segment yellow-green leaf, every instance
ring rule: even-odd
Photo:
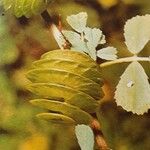
[[[32,84],[28,86],[28,89],[35,94],[40,96],[44,98],[54,99],[60,101],[64,101],[68,103],[76,106],[86,111],[91,113],[96,111],[96,109],[98,106],[98,102],[90,96],[87,94],[69,87],[57,84],[47,83],[32,83]]]
[[[2,3],[5,10],[7,10],[11,8],[12,9],[15,16],[18,17],[24,16],[29,17],[32,15],[36,14],[40,13],[39,14],[46,8],[47,2],[48,1],[40,0],[2,0]]]
[[[41,58],[44,59],[63,59],[73,61],[82,63],[86,66],[88,67],[92,66],[95,67],[96,65],[96,64],[88,55],[80,53],[80,52],[68,50],[63,50],[57,49],[59,50],[55,50],[45,53],[44,56],[43,54]]]
[[[61,113],[64,115],[69,117],[76,121],[76,123],[80,124],[84,123],[82,124],[89,124],[92,120],[92,119],[91,115],[90,115],[84,111],[75,106],[62,102],[55,101],[51,100],[41,99],[35,99],[30,101],[33,105],[38,106],[42,108],[48,109],[48,110]]]
[[[98,99],[99,100],[102,95],[102,91],[100,87],[100,85],[89,79],[82,76],[61,70],[55,69],[34,69],[30,71],[27,74],[28,79],[35,83],[53,83],[60,84],[66,86],[68,86],[76,90],[78,90],[86,93],[93,97],[94,99]]]
[[[117,84],[117,89],[115,93],[115,97],[117,104],[117,105],[122,106],[125,110],[130,111],[137,114],[142,114],[146,112],[147,112],[150,107],[150,85],[148,81],[148,78],[142,66],[137,62],[132,62],[127,68],[121,77],[121,81],[120,79],[118,86]]]
[[[69,117],[66,116],[61,114],[51,113],[41,113],[37,115],[38,118],[43,119],[50,122],[55,123],[70,124],[75,124],[75,121]]]
[[[91,63],[92,66],[87,67],[85,64],[86,63],[72,61],[70,60],[66,60],[65,56],[64,59],[45,59],[39,60],[34,62],[32,68],[36,68],[37,69],[39,68],[44,69],[42,68],[49,69],[56,69],[61,70],[75,74],[82,76],[83,76],[90,79],[99,84],[102,85],[102,81],[100,77],[101,77],[100,71],[97,65],[93,66],[93,63],[92,65]]]
[[[15,0],[2,0],[2,2],[1,2],[5,10],[7,10],[11,8],[14,4],[13,1]]]

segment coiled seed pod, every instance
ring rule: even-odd
[[[30,100],[33,104],[47,109],[51,111],[51,113],[44,113],[38,114],[38,117],[54,122],[67,123],[80,123],[89,124],[92,119],[91,115],[88,113],[94,113],[98,105],[98,101],[103,95],[102,88],[101,90],[102,82],[100,75],[100,70],[97,64],[87,55],[76,51],[66,50],[55,50],[47,53],[42,56],[41,59],[33,63],[32,68],[27,74],[27,78],[32,82],[28,87],[29,90],[40,97],[40,99]]]

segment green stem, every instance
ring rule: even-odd
[[[122,58],[107,62],[105,62],[101,64],[100,63],[100,67],[106,67],[111,65],[116,64],[127,62],[137,61],[150,62],[150,57],[141,57],[134,56],[130,57]]]

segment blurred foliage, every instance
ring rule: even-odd
[[[51,33],[46,26],[40,15],[35,15],[28,19],[24,17],[16,19],[9,9],[6,13],[1,8],[0,23],[0,149],[5,150],[39,150],[75,150],[79,149],[72,128],[70,127],[55,125],[36,119],[34,115],[43,110],[37,109],[31,106],[28,100],[35,97],[26,91],[25,86],[29,81],[25,78],[25,74],[33,61],[39,59],[42,54],[50,50],[59,48],[58,47]],[[48,6],[48,10],[52,15],[52,16],[57,24],[60,17],[62,21],[62,25],[64,29],[69,29],[66,20],[67,15],[75,14],[81,11],[85,11],[89,14],[88,25],[92,27],[100,27],[104,32],[109,43],[108,45],[112,45],[119,50],[119,56],[131,56],[123,42],[124,41],[123,34],[123,28],[126,20],[138,14],[150,13],[150,0],[119,0],[121,1],[109,0],[106,1],[102,0],[55,0]],[[124,63],[125,64],[108,67],[103,69],[102,72],[105,82],[104,88],[105,92],[104,102],[97,113],[106,139],[113,150],[142,150],[140,149],[149,150],[150,148],[150,126],[149,113],[142,116],[133,115],[116,106],[116,104],[112,98],[114,94],[114,88],[118,82],[121,75],[128,64]],[[149,50],[150,44],[147,44],[143,51],[139,54],[142,56],[147,56],[150,52]],[[150,69],[147,63],[143,63],[147,74],[150,78]],[[100,58],[99,63],[103,62]]]

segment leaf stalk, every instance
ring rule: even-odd
[[[101,63],[100,66],[101,68],[116,64],[128,62],[139,61],[146,62],[150,62],[150,57],[143,57],[131,56],[133,57],[120,58],[112,61]]]

